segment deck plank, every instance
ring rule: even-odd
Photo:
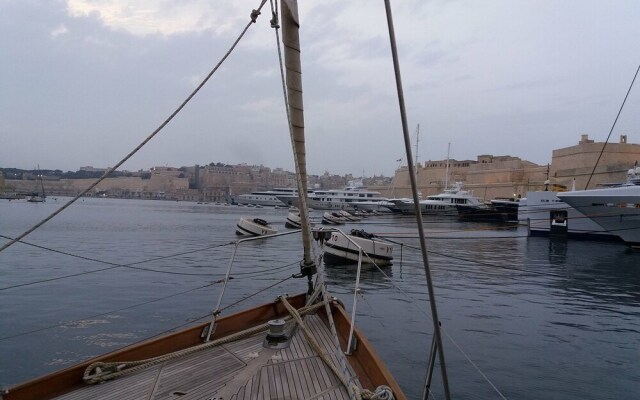
[[[88,385],[66,395],[60,396],[55,400],[176,400],[191,400],[215,398],[218,393],[226,392],[226,398],[237,400],[277,400],[316,399],[349,400],[348,393],[331,370],[313,350],[301,330],[298,326],[288,348],[263,352],[264,332],[230,343],[165,362],[162,367],[156,366],[98,385]],[[339,359],[342,355],[338,353],[330,331],[319,316],[311,315],[305,317],[305,322],[324,351],[341,370]]]

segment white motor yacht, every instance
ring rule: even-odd
[[[478,205],[483,204],[481,200],[473,195],[470,191],[462,189],[462,182],[456,182],[452,187],[448,188],[442,193],[435,195],[427,196],[427,198],[419,202],[420,209],[422,214],[447,215],[457,215],[457,205]],[[400,210],[403,214],[410,214],[414,213],[414,202],[410,199],[399,199],[394,202],[396,208]]]
[[[258,191],[247,194],[241,194],[233,197],[232,202],[241,205],[281,206],[284,205],[282,201],[278,199],[278,196],[287,196],[298,197],[297,189],[293,188],[273,188],[275,189],[264,191]]]
[[[635,167],[628,172],[627,184],[605,188],[559,193],[558,197],[585,215],[609,233],[620,237],[627,244],[633,247],[640,247],[640,167]]]
[[[387,202],[386,198],[381,197],[379,192],[369,190],[360,183],[351,183],[343,189],[327,190],[318,190],[308,195],[308,206],[314,209],[325,210],[345,210],[350,211],[357,210],[367,210],[380,211]]]
[[[601,240],[619,240],[581,212],[575,209],[558,197],[561,193],[550,191],[530,191],[520,205],[518,209],[518,221],[529,226],[529,235],[534,236],[544,236],[555,235],[566,236],[567,238]]]

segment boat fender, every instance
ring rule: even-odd
[[[267,221],[263,220],[264,219],[254,218],[253,221],[254,222],[260,225],[266,226],[267,224],[268,226]]]

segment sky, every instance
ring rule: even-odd
[[[445,160],[449,142],[451,159],[475,159],[478,154],[512,155],[540,164],[550,163],[552,150],[577,144],[582,133],[597,141],[605,141],[640,61],[640,1],[408,0],[392,2],[409,125],[414,147],[419,124],[418,160]],[[222,57],[243,28],[259,1],[185,0],[0,0],[0,167],[76,170],[83,166],[106,167],[114,165],[148,136],[188,95]],[[305,0],[299,3],[308,170],[313,174],[391,175],[406,158],[383,1]],[[165,129],[120,169],[137,170],[157,166],[182,166],[214,162],[259,164],[294,171],[281,86],[275,37],[267,1],[263,12],[233,53],[196,97]],[[640,143],[640,82],[636,82],[613,132],[612,141],[618,142],[620,134],[627,134],[629,143]]]

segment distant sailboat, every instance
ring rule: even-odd
[[[35,202],[37,203],[46,201],[46,196],[45,192],[41,173],[38,164],[38,175],[37,175],[35,188],[28,200],[28,202]]]

